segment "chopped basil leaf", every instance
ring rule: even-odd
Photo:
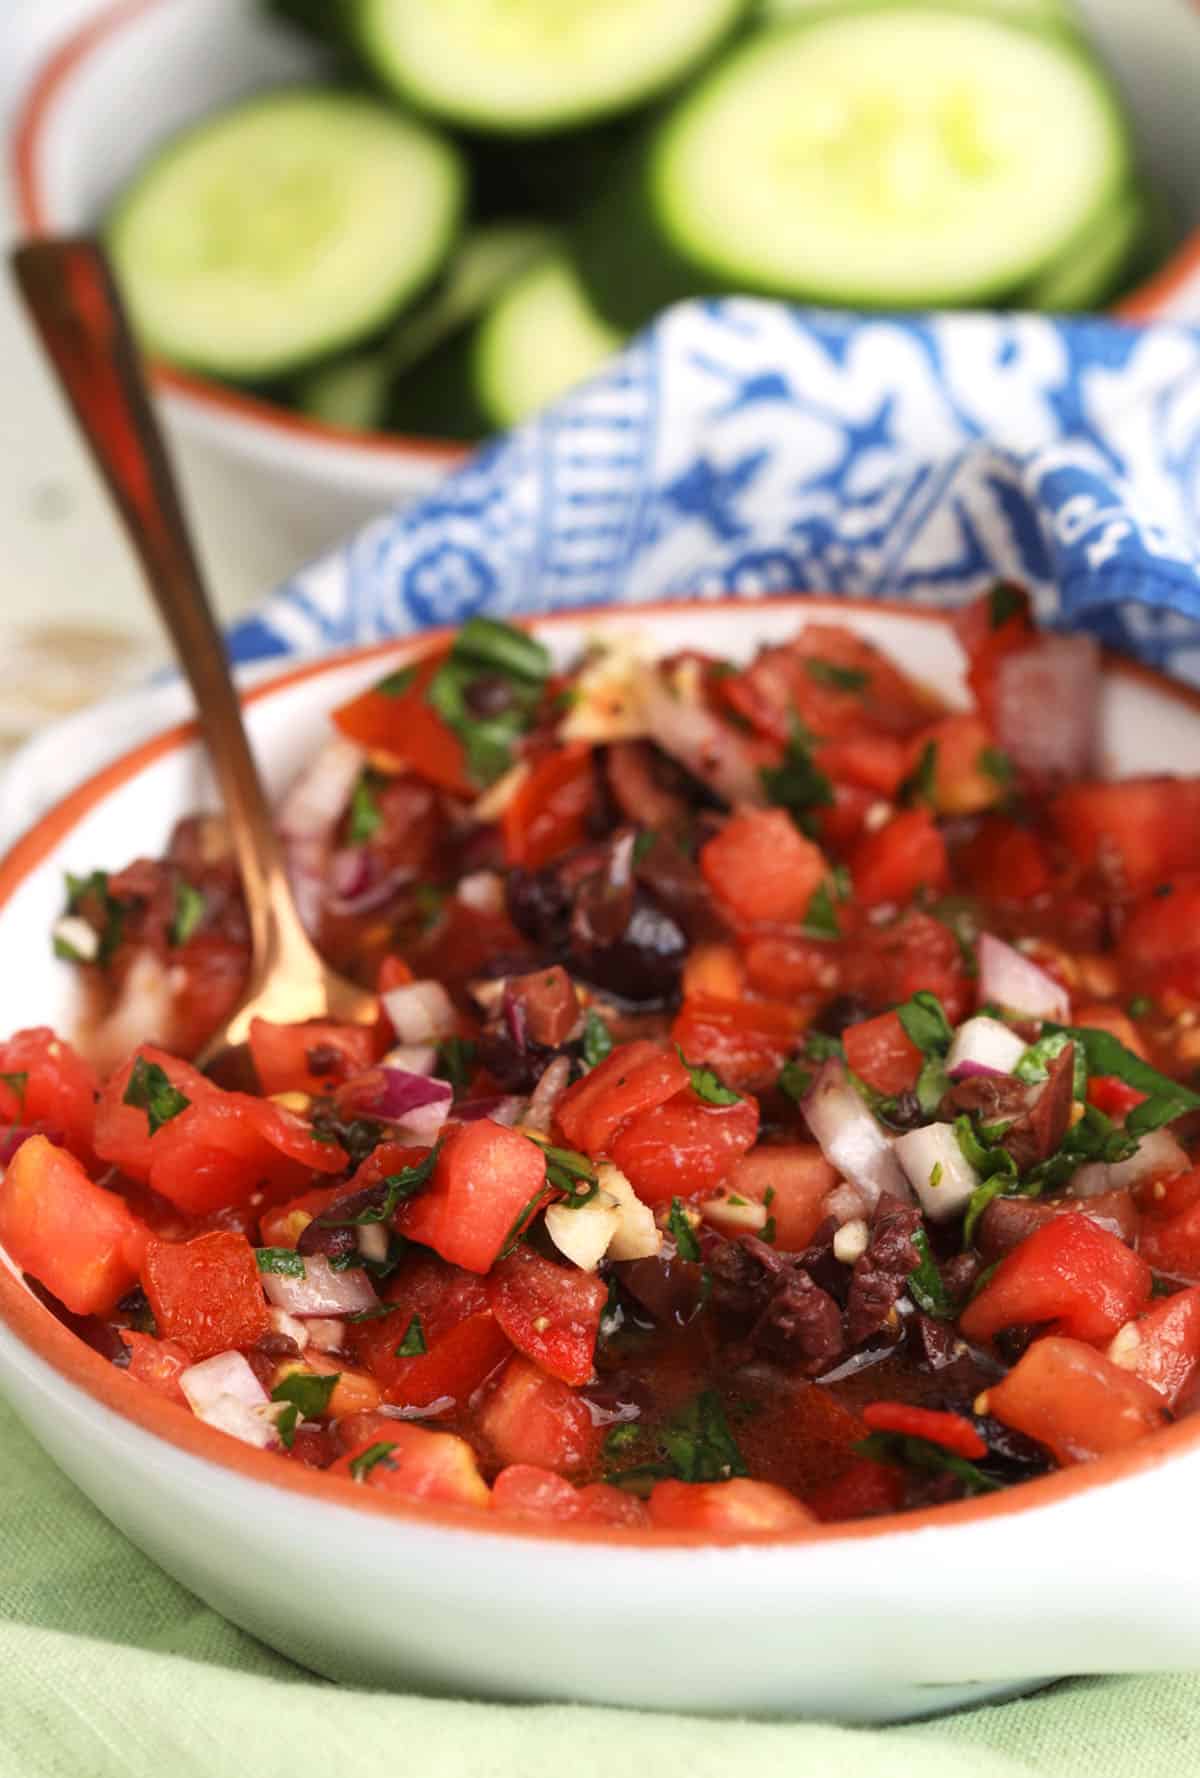
[[[560,1202],[562,1208],[581,1208],[595,1199],[600,1189],[598,1177],[589,1159],[580,1153],[551,1145],[541,1137],[531,1137],[541,1149],[546,1159],[546,1185],[566,1194]]]
[[[182,878],[176,884],[173,916],[169,932],[169,939],[172,946],[183,946],[198,928],[203,919],[206,908],[206,897],[201,891]]]
[[[719,1398],[714,1390],[706,1390],[685,1406],[662,1430],[660,1437],[668,1459],[678,1479],[691,1482],[722,1480],[747,1475],[747,1467],[730,1430]]]
[[[191,1102],[183,1093],[173,1086],[162,1067],[139,1056],[135,1059],[123,1099],[124,1104],[146,1111],[150,1137],[164,1125],[189,1107]]]
[[[98,950],[94,962],[101,964],[107,962],[120,944],[123,932],[125,911],[121,904],[109,893],[107,872],[98,870],[83,878],[66,873],[67,904],[66,914],[80,914],[86,901],[93,899],[98,902],[103,918]],[[55,939],[54,954],[69,961],[81,960],[68,943]]]
[[[933,993],[921,989],[896,1009],[897,1016],[909,1040],[926,1055],[946,1053],[953,1038],[953,1032],[940,1001]]]
[[[1007,621],[1025,610],[1026,597],[1022,589],[1010,582],[1000,581],[988,593],[990,627],[994,630],[1002,627]]]
[[[638,1423],[631,1421],[627,1421],[612,1427],[604,1439],[602,1448],[603,1454],[606,1458],[618,1457],[638,1441],[640,1434]]]
[[[304,1419],[317,1419],[327,1412],[333,1393],[340,1379],[340,1372],[320,1375],[304,1371],[291,1371],[272,1389],[271,1400],[294,1403]]]
[[[676,1045],[677,1055],[688,1073],[693,1090],[702,1101],[713,1106],[728,1106],[741,1103],[741,1096],[723,1084],[714,1071],[702,1065],[693,1065],[688,1062],[680,1046]]]
[[[0,1072],[0,1080],[14,1093],[23,1108],[25,1100],[25,1093],[28,1081],[28,1071],[19,1071],[17,1072]]]
[[[1013,1069],[1014,1077],[1031,1084],[1043,1082],[1049,1077],[1049,1064],[1057,1059],[1074,1041],[1062,1031],[1055,1031],[1029,1046],[1018,1060]],[[1086,1099],[1088,1069],[1082,1047],[1074,1045],[1073,1098],[1082,1101]]]
[[[455,655],[496,672],[539,683],[549,676],[552,666],[551,656],[545,646],[523,630],[497,620],[477,616],[468,620],[458,632],[453,651]]]
[[[518,1213],[507,1234],[498,1257],[504,1260],[514,1252],[520,1241],[525,1228],[541,1206],[548,1201],[550,1191],[554,1183],[548,1166],[546,1183],[539,1187]]]
[[[301,1279],[306,1277],[306,1268],[304,1258],[295,1249],[275,1247],[264,1247],[256,1250],[256,1261],[259,1272]]]
[[[399,1344],[394,1348],[394,1357],[424,1356],[428,1349],[420,1316],[414,1313]]]
[[[1130,1158],[1138,1148],[1138,1137],[1128,1126],[1121,1128],[1091,1104],[1084,1106],[1083,1115],[1068,1130],[1057,1153],[1033,1168],[1022,1181],[1020,1189],[1023,1195],[1036,1196],[1064,1185],[1078,1166],[1086,1162],[1095,1161],[1111,1164]]]
[[[814,809],[832,805],[834,798],[831,780],[813,764],[811,737],[800,721],[796,719],[780,766],[763,768],[759,773],[762,786],[770,804],[785,808],[802,830],[808,832],[811,826],[810,815]]]
[[[520,630],[487,618],[473,618],[460,630],[449,656],[431,680],[426,695],[430,704],[464,744],[470,775],[483,789],[495,782],[513,763],[513,746],[529,727],[537,710],[552,662],[544,647]],[[486,685],[488,692],[499,691],[499,698],[485,702],[477,695]],[[480,704],[490,713],[480,714]]]
[[[938,757],[938,742],[930,741],[924,745],[914,770],[901,785],[898,793],[900,800],[915,803],[923,802],[930,807],[934,806],[935,800]]]
[[[908,1276],[908,1290],[918,1308],[931,1317],[942,1319],[952,1319],[954,1309],[935,1261],[924,1228],[918,1228],[912,1236],[912,1244],[919,1255],[920,1265]],[[931,1176],[931,1184],[936,1183]]]
[[[811,1086],[814,1077],[812,1071],[804,1068],[796,1060],[789,1060],[782,1068],[777,1081],[778,1089],[789,1099],[798,1104],[802,1101]]]
[[[607,1025],[594,1009],[590,1009],[587,1014],[582,1041],[582,1059],[589,1069],[594,1068],[610,1054],[613,1048],[613,1041]]]
[[[417,669],[413,664],[398,669],[390,673],[377,683],[374,689],[378,694],[390,698],[398,698],[408,691],[416,678]]]
[[[474,1069],[477,1046],[474,1040],[454,1036],[441,1040],[438,1046],[434,1074],[451,1083],[456,1093],[464,1091],[468,1087]]]
[[[934,1117],[950,1084],[943,1055],[934,1053],[927,1056],[918,1075],[915,1088],[918,1103],[923,1114],[927,1117]]]
[[[805,1035],[804,1054],[807,1059],[818,1061],[837,1059],[844,1059],[844,1047],[840,1039],[823,1032],[812,1030]]]
[[[635,868],[643,863],[655,846],[657,841],[657,835],[652,832],[643,830],[638,832],[635,838],[632,853],[631,863]]]
[[[350,1461],[349,1468],[352,1478],[357,1482],[363,1482],[373,1469],[382,1463],[392,1468],[391,1453],[397,1448],[394,1442],[380,1441],[370,1446]]]
[[[342,1318],[348,1323],[362,1323],[381,1318],[398,1312],[394,1304],[382,1302]]]
[[[759,1238],[766,1244],[774,1244],[776,1238],[777,1228],[776,1219],[773,1215],[768,1217],[761,1230]]]
[[[977,1187],[969,1199],[963,1225],[963,1246],[971,1245],[978,1222],[987,1206],[995,1197],[1015,1193],[1015,1180],[1001,1173],[997,1173]]]
[[[816,682],[842,691],[853,692],[863,691],[871,682],[871,674],[863,669],[846,667],[817,658],[805,659],[804,666],[810,677]]]
[[[354,1247],[348,1251],[327,1256],[327,1262],[330,1270],[340,1274],[348,1271],[365,1269],[366,1257]]]
[[[853,1447],[857,1454],[879,1462],[889,1463],[933,1473],[949,1472],[960,1480],[966,1493],[971,1495],[997,1491],[1003,1484],[988,1476],[968,1460],[925,1439],[889,1432],[877,1432],[860,1441]]]
[[[801,928],[806,935],[818,938],[840,938],[841,932],[834,906],[832,888],[830,882],[823,882],[812,895]]]
[[[1088,1075],[1112,1075],[1147,1095],[1145,1100],[1131,1110],[1125,1120],[1124,1129],[1131,1135],[1140,1136],[1171,1122],[1189,1111],[1200,1109],[1200,1093],[1166,1077],[1131,1051],[1109,1032],[1095,1028],[1047,1025],[1045,1031],[1062,1033],[1081,1047]]]
[[[350,804],[348,832],[348,838],[351,845],[363,845],[370,841],[382,824],[383,816],[370,776],[365,773],[355,785]]]
[[[667,1228],[669,1234],[674,1241],[679,1257],[686,1261],[698,1262],[701,1257],[700,1245],[680,1198],[675,1196],[672,1202]]]
[[[1007,790],[1012,783],[1014,775],[1014,767],[1008,755],[1000,749],[988,746],[980,750],[977,762],[979,769],[994,780],[1001,788]]]
[[[380,1199],[349,1215],[339,1214],[339,1206],[335,1204],[316,1220],[320,1227],[343,1227],[368,1226],[389,1221],[399,1204],[424,1188],[432,1176],[440,1150],[440,1142],[417,1164],[385,1177],[381,1184],[384,1189]]]

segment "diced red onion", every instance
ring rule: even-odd
[[[377,1075],[383,1082],[382,1091],[371,1099],[370,1114],[387,1121],[406,1121],[411,1114],[431,1106],[440,1105],[448,1107],[453,1097],[453,1089],[450,1082],[388,1066],[380,1066],[364,1078],[372,1081]]]
[[[302,1324],[307,1330],[309,1343],[322,1352],[339,1352],[344,1348],[346,1337],[345,1323],[338,1318],[312,1317]]]
[[[504,911],[505,901],[504,883],[500,875],[494,871],[484,870],[462,877],[457,886],[457,897],[465,905],[478,912],[491,915],[498,915]]]
[[[432,1075],[437,1059],[437,1048],[432,1045],[401,1045],[393,1048],[383,1057],[380,1066],[384,1068],[401,1070],[415,1075],[428,1076]]]
[[[362,750],[341,737],[328,741],[290,788],[278,809],[276,819],[295,899],[302,921],[310,932],[318,927],[325,892],[325,874],[333,833],[352,795],[365,758]]]
[[[982,1015],[968,1020],[956,1030],[947,1055],[947,1071],[952,1080],[983,1076],[1005,1075],[1011,1073],[1027,1047],[1022,1039],[1000,1020]]]
[[[297,1317],[340,1317],[374,1307],[378,1298],[364,1271],[357,1267],[335,1273],[324,1254],[304,1255],[305,1277],[297,1278],[277,1273],[264,1273],[261,1281],[268,1300],[276,1306]]]
[[[1100,659],[1097,643],[1090,635],[1044,635],[1025,649],[1005,654],[996,666],[992,693],[997,742],[1020,770],[1042,779],[1066,780],[1087,776],[1094,766],[1098,727]]]
[[[884,1191],[906,1200],[911,1197],[906,1176],[896,1157],[892,1142],[861,1098],[842,1062],[833,1058],[822,1065],[803,1100],[802,1109],[812,1133],[830,1164],[855,1187],[869,1210],[873,1208]]]
[[[513,992],[510,981],[506,980],[501,1006],[503,1019],[513,1043],[519,1053],[525,1053],[528,1046],[528,1017],[524,1001]]]
[[[841,1225],[865,1217],[868,1207],[864,1198],[854,1186],[842,1180],[824,1199],[821,1206],[823,1217],[832,1217]]]
[[[1143,1135],[1135,1153],[1126,1160],[1107,1164],[1100,1162],[1087,1163],[1072,1174],[1066,1188],[1067,1194],[1073,1197],[1084,1198],[1134,1186],[1148,1180],[1173,1176],[1192,1166],[1187,1153],[1169,1129],[1163,1128]]]
[[[571,1064],[569,1058],[560,1055],[550,1063],[539,1079],[530,1098],[522,1121],[527,1127],[544,1134],[549,1132],[555,1108],[570,1082]]]
[[[723,722],[703,705],[673,695],[657,671],[646,672],[642,684],[643,709],[650,739],[731,805],[744,804],[762,805],[766,799],[758,770],[742,738],[731,725]]]
[[[329,862],[327,882],[327,901],[333,912],[350,917],[365,913],[386,903],[401,886],[411,881],[412,871],[407,867],[388,869],[381,858],[365,846],[336,851]]]
[[[511,1127],[523,1121],[527,1103],[525,1099],[519,1096],[505,1095],[466,1101],[454,1108],[454,1119],[458,1122],[467,1123],[486,1118],[499,1124]]]
[[[937,1122],[906,1132],[895,1139],[895,1152],[909,1179],[925,1214],[933,1221],[947,1220],[961,1212],[980,1183],[979,1177],[962,1152],[952,1124]]]
[[[400,1043],[420,1045],[435,1044],[455,1034],[458,1028],[458,1016],[444,987],[436,981],[422,980],[392,988],[382,995],[383,1004]]]
[[[245,1357],[237,1351],[227,1351],[188,1368],[180,1376],[180,1387],[197,1418],[249,1444],[264,1448],[274,1447],[280,1443],[272,1407],[265,1392]]]
[[[981,1003],[992,1003],[1029,1017],[1065,1021],[1070,1017],[1070,997],[1068,991],[1030,959],[992,934],[982,933],[978,941],[977,952],[979,971],[978,992]]]

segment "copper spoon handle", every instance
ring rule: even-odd
[[[114,500],[195,699],[197,716],[226,810],[250,916],[255,978],[259,978],[287,952],[305,973],[319,966],[296,913],[267,800],[246,736],[240,705],[190,534],[163,436],[151,404],[137,348],[105,254],[95,241],[81,238],[44,240],[17,249],[12,262],[19,290],[92,454]]]

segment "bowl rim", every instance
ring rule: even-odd
[[[358,431],[312,419],[195,373],[155,360],[151,367],[155,385],[215,418],[258,429],[282,441],[348,451],[365,460],[449,470],[464,462],[476,446],[419,435]],[[70,82],[81,66],[118,34],[167,0],[108,0],[99,12],[68,33],[37,69],[19,98],[9,142],[9,170],[19,223],[34,238],[55,233],[42,178],[42,146],[47,131]],[[1194,228],[1163,265],[1106,311],[1116,318],[1137,323],[1170,317],[1164,314],[1176,292],[1200,274],[1200,228]]]
[[[344,1508],[355,1506],[420,1529],[441,1528],[506,1539],[642,1549],[701,1547],[714,1551],[760,1545],[769,1550],[983,1525],[991,1520],[1065,1504],[1096,1488],[1133,1480],[1200,1447],[1200,1415],[1176,1423],[1118,1452],[974,1499],[863,1520],[819,1525],[788,1533],[707,1533],[492,1517],[476,1509],[402,1498],[296,1463],[283,1464],[277,1453],[248,1446],[196,1419],[187,1409],[134,1382],[70,1330],[0,1260],[0,1323],[33,1355],[95,1403],[184,1453],[251,1481]],[[0,915],[20,886],[85,816],[156,761],[198,740],[197,724],[188,720],[141,742],[67,794],[0,857]],[[587,607],[517,619],[522,626],[539,629],[591,621],[623,624],[699,610],[794,607],[806,611],[880,613],[950,625],[954,612],[898,601],[791,594],[756,599],[666,600],[634,606]],[[310,659],[241,693],[246,707],[345,666],[377,660],[401,663],[447,643],[456,627],[444,627]],[[1181,684],[1134,660],[1104,650],[1104,673],[1137,683],[1200,714],[1200,689]]]

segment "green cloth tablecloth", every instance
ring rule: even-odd
[[[928,1723],[878,1730],[688,1718],[569,1706],[506,1706],[351,1691],[315,1679],[225,1622],[131,1547],[56,1470],[0,1404],[0,1778],[338,1778],[619,1778],[630,1771],[685,1778],[1013,1778],[1042,1773],[1064,1778],[1183,1778],[1200,1769],[1200,1675],[1066,1682],[1027,1699]]]

